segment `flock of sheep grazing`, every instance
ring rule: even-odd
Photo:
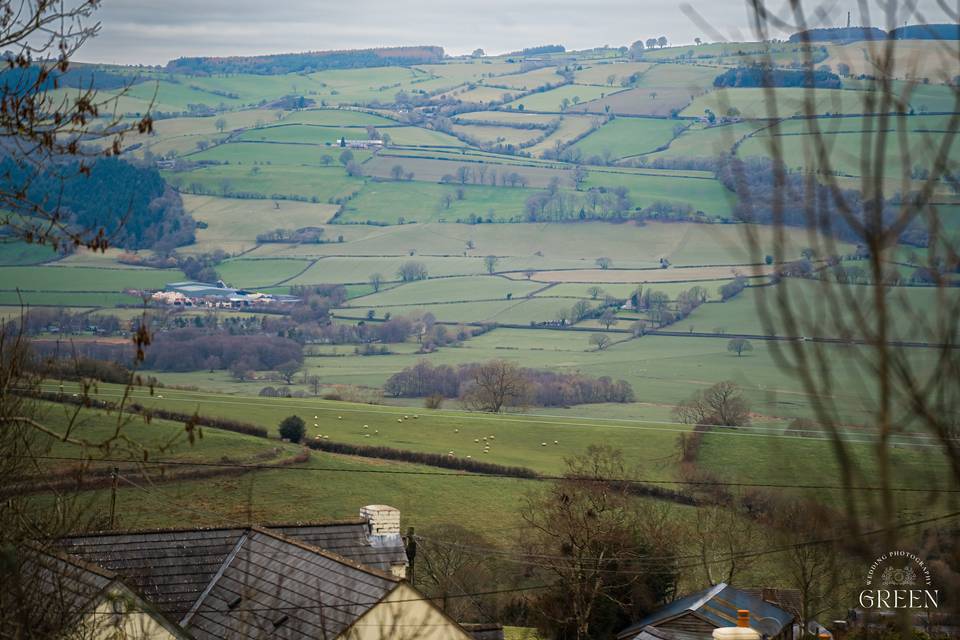
[[[483,443],[483,453],[486,454],[490,452],[490,448],[493,440],[495,440],[495,435],[482,436],[484,437],[474,439],[474,443],[478,444]],[[397,423],[402,423],[406,420],[413,419],[418,419],[419,415],[405,415],[401,418],[397,418]],[[364,424],[362,428],[365,432],[363,437],[370,437],[369,425]],[[317,435],[314,439],[329,439],[329,435]],[[451,450],[446,454],[450,457],[455,457],[455,452]],[[378,435],[380,430],[374,429],[371,435]],[[542,447],[548,446],[548,442],[541,442]],[[455,428],[453,433],[459,433],[459,428]],[[559,445],[558,441],[554,439],[553,445]],[[341,421],[344,417],[341,415],[336,418]],[[319,427],[319,423],[315,422],[313,427]],[[314,419],[318,421],[319,417],[315,415]],[[471,459],[472,455],[467,455],[466,458]]]

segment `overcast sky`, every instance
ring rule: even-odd
[[[451,55],[467,53],[480,46],[490,55],[540,44],[562,44],[569,49],[625,45],[635,40],[664,35],[673,43],[688,44],[696,37],[713,40],[706,27],[699,25],[672,0],[485,0],[481,2],[446,0],[191,0],[105,0],[96,16],[103,23],[100,36],[86,44],[76,59],[89,62],[162,64],[179,56],[259,54],[398,45],[440,45]],[[730,39],[752,39],[746,0],[688,0],[707,25]],[[836,27],[845,23],[847,8],[854,9],[854,24],[859,23],[855,0],[830,0],[820,21]],[[920,8],[931,22],[945,19],[934,0],[918,0]],[[882,26],[885,21],[878,16],[871,21]]]

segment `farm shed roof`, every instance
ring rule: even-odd
[[[243,528],[213,528],[207,529],[157,530],[133,532],[106,532],[81,535],[65,538],[61,542],[65,550],[87,561],[117,572],[157,607],[178,619],[186,614],[248,530]],[[370,536],[366,520],[327,523],[291,524],[264,527],[264,529],[339,555],[350,561],[362,563],[388,573],[394,565],[405,565],[407,561],[402,540],[399,536]]]
[[[680,599],[655,612],[619,633],[618,638],[630,638],[637,639],[645,627],[654,626],[688,613],[693,613],[716,627],[735,626],[738,609],[750,610],[750,626],[759,632],[771,636],[776,636],[788,625],[793,622],[794,615],[747,592],[723,583],[721,583]]]

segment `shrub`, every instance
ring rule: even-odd
[[[435,393],[428,396],[424,399],[424,407],[428,409],[440,409],[442,406],[444,398],[440,393]]]
[[[284,419],[279,425],[278,430],[282,438],[284,438],[292,442],[297,443],[301,441],[305,435],[306,429],[303,419],[295,415],[291,415]]]

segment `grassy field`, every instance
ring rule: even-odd
[[[659,158],[672,159],[705,158],[720,156],[728,152],[738,140],[757,129],[759,125],[755,123],[741,122],[731,124],[709,127],[698,124],[694,124],[681,133],[678,137],[672,140],[666,149],[647,155],[646,159],[652,161]]]
[[[284,200],[244,200],[183,194],[185,208],[197,220],[206,223],[207,227],[196,231],[197,243],[179,249],[185,253],[198,253],[220,249],[232,253],[241,252],[255,246],[257,235],[277,228],[296,229],[310,226],[319,227],[329,221],[336,211],[337,206],[323,203],[318,204]]]
[[[337,222],[362,222],[371,221],[392,224],[396,224],[401,220],[422,222],[437,221],[451,221],[468,218],[471,214],[485,218],[492,216],[498,219],[509,219],[522,213],[525,199],[530,195],[526,189],[470,185],[463,186],[464,197],[461,201],[455,198],[456,186],[416,182],[370,182],[347,205],[343,214],[337,217]],[[449,208],[440,200],[444,194],[449,194],[452,198]]]
[[[543,141],[529,148],[530,153],[536,156],[542,156],[544,151],[555,150],[560,145],[566,145],[584,135],[601,124],[603,120],[590,116],[568,115],[561,116],[558,128]]]
[[[560,112],[563,108],[565,98],[570,106],[593,100],[618,91],[619,87],[615,88],[590,85],[575,85],[566,85],[547,91],[533,94],[519,98],[508,104],[507,108],[523,109],[527,111]]]
[[[255,173],[250,166],[222,165],[197,168],[186,172],[164,172],[165,177],[173,184],[189,191],[195,191],[197,186],[210,194],[253,193],[268,198],[275,196],[297,196],[305,198],[316,198],[318,202],[327,202],[331,199],[345,197],[361,187],[364,180],[346,175],[344,169],[338,165],[324,168],[295,166],[260,166]]]
[[[593,156],[608,157],[616,159],[652,152],[669,143],[674,136],[674,129],[679,125],[674,121],[659,119],[617,118],[607,123],[596,131],[577,142],[574,147],[588,157]]]
[[[39,264],[57,259],[58,255],[48,246],[18,242],[5,242],[0,244],[0,266],[19,266]]]
[[[746,140],[737,150],[740,156],[771,156],[771,145],[774,141],[781,146],[780,153],[790,168],[827,169],[819,167],[806,167],[807,160],[816,157],[819,143],[825,146],[830,159],[830,171],[855,176],[864,176],[862,147],[865,142],[875,147],[879,138],[876,132],[881,125],[877,118],[822,118],[815,121],[788,121],[762,130]],[[931,168],[940,149],[943,133],[948,127],[948,116],[915,116],[896,117],[884,124],[887,134],[883,165],[885,174],[899,180],[905,171],[908,176],[915,167]],[[951,143],[949,162],[956,163],[960,158],[960,147]]]
[[[265,287],[292,278],[309,267],[311,263],[307,260],[283,259],[245,259],[241,258],[226,261],[217,266],[217,272],[224,281],[232,286],[244,288]]]
[[[803,103],[808,96],[808,90],[797,88],[782,88],[777,90],[772,101],[762,88],[737,88],[735,89],[719,89],[696,98],[681,114],[685,116],[701,116],[708,109],[719,115],[726,114],[730,108],[736,108],[744,118],[790,117],[805,114]],[[847,89],[817,89],[814,95],[814,113],[820,115],[829,113],[852,114],[864,113],[867,92]]]
[[[480,277],[458,277],[438,279],[408,283],[377,293],[352,300],[351,305],[381,308],[385,306],[419,303],[446,302],[468,300],[504,299],[510,294],[517,299],[539,289],[543,285],[527,282],[519,282],[496,276],[482,276]]]
[[[646,62],[618,62],[614,63],[597,63],[576,71],[574,75],[576,83],[581,84],[619,86],[621,82],[627,81],[633,74],[642,73],[648,71],[652,65]],[[608,81],[613,75],[613,82]]]
[[[185,279],[183,273],[177,270],[143,269],[115,269],[72,266],[66,267],[50,266],[0,267],[0,282],[8,283],[5,288],[19,287],[24,290],[59,292],[104,292],[119,293],[125,289],[151,289],[162,288],[166,282]]]

